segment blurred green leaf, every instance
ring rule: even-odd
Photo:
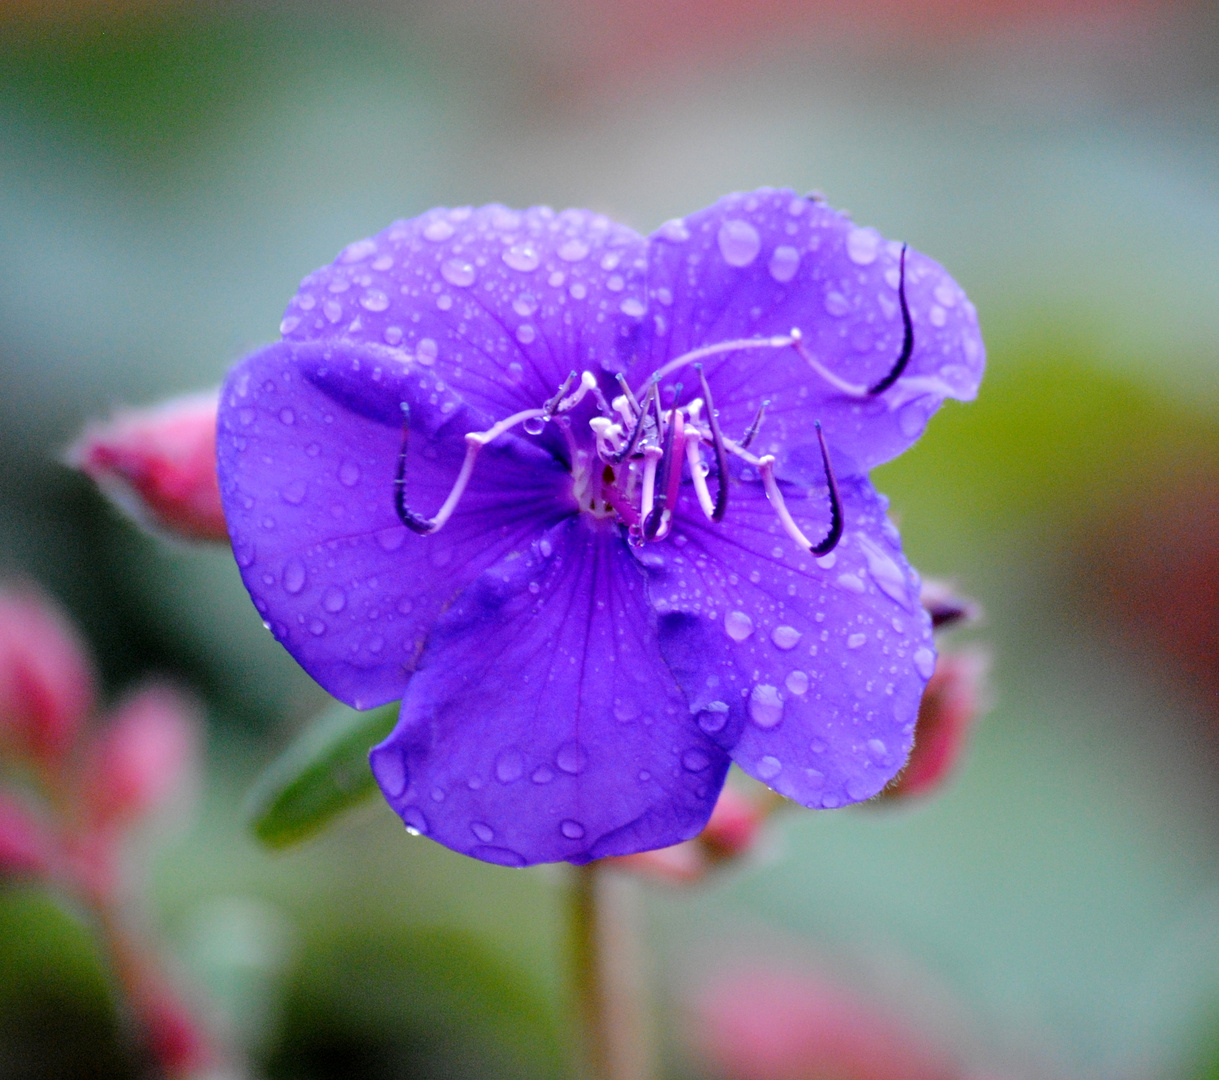
[[[321,715],[264,773],[250,794],[248,808],[251,829],[261,841],[271,847],[282,848],[298,842],[320,831],[337,815],[371,797],[377,789],[368,764],[368,751],[390,733],[398,715],[398,703],[363,712],[339,704]]]

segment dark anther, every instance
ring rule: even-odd
[[[634,428],[624,448],[618,453],[612,456],[611,461],[616,465],[624,461],[633,453],[639,442],[644,430],[645,423],[648,419],[648,408],[650,404],[652,395],[656,392],[656,384],[653,380],[649,385],[642,405],[638,411]]]
[[[675,462],[673,453],[676,428],[677,401],[683,388],[678,383],[674,395],[674,402],[665,434],[659,473],[654,488],[655,493],[653,508],[644,524],[644,539],[652,540],[659,530],[668,499],[667,493],[671,477],[671,471],[674,467],[681,468],[680,458]],[[656,400],[656,412],[660,415],[659,394]]]
[[[631,390],[629,385],[623,374],[618,373],[615,377],[623,393],[635,414],[638,416],[641,411],[640,404]]]
[[[745,433],[739,444],[742,449],[747,449],[757,435],[761,424],[764,418],[765,412],[770,403],[770,400],[764,400],[761,404],[754,419]]]
[[[552,416],[562,400],[567,394],[571,387],[578,377],[576,371],[572,370],[552,398],[543,404],[542,409],[544,414],[548,417]]]
[[[403,417],[402,436],[394,483],[394,504],[397,515],[405,527],[420,535],[428,535],[432,530],[432,522],[411,510],[406,504],[406,473],[409,438],[409,406],[403,401],[401,405]]]
[[[903,244],[900,257],[899,282],[898,292],[904,332],[903,343],[897,360],[892,368],[883,378],[868,389],[870,395],[880,394],[892,386],[903,373],[912,355],[914,340],[913,329],[905,292],[905,267],[907,246]]]
[[[811,553],[818,557],[826,555],[836,547],[842,537],[844,525],[840,494],[831,465],[824,435],[819,420],[815,424],[828,487],[830,503],[830,526],[824,538],[810,548]]]
[[[729,479],[727,465],[727,452],[719,426],[710,388],[701,364],[696,364],[707,413],[708,424],[711,431],[716,460],[717,474],[717,488],[712,520],[717,522],[723,520],[727,506]]]

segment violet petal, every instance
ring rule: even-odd
[[[698,834],[710,814],[727,770],[728,757],[696,724],[657,647],[655,619],[645,599],[645,578],[614,526],[582,515],[559,524],[519,557],[508,556],[482,575],[438,621],[405,696],[399,726],[371,755],[372,768],[389,801],[406,823],[459,852],[512,865],[564,860],[579,862],[673,844]]]

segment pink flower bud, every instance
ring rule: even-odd
[[[53,842],[43,826],[18,800],[0,791],[0,877],[10,875],[43,875],[49,871],[53,859]]]
[[[922,699],[916,724],[913,750],[905,768],[882,793],[882,798],[889,799],[922,795],[939,788],[953,771],[963,752],[975,722],[985,710],[985,680],[989,665],[988,654],[979,650],[965,650],[954,653],[941,653]]]
[[[71,746],[93,704],[94,690],[93,678],[86,651],[72,627],[53,605],[29,589],[0,588],[0,744],[8,744],[14,753],[46,765],[57,766]]]
[[[82,805],[91,828],[102,831],[129,824],[157,806],[188,777],[196,757],[199,723],[195,710],[175,692],[165,687],[148,687],[120,706],[108,728],[102,732],[87,757],[82,775]]]
[[[113,501],[143,524],[159,527],[180,538],[207,541],[228,541],[228,534],[221,505],[216,469],[216,426],[218,392],[211,392],[170,401],[149,409],[121,411],[106,423],[90,425],[68,453],[68,462],[91,477]]]
[[[133,1003],[141,1021],[149,1052],[165,1077],[172,1078],[185,1078],[196,1074],[213,1061],[214,1056],[204,1032],[191,1011],[173,992],[164,980],[156,980],[140,988]]]
[[[770,970],[751,970],[724,975],[712,981],[695,1005],[695,1038],[698,1049],[719,1074],[735,1080],[810,1080],[814,1077],[833,1077],[837,1080],[951,1080],[962,1075],[941,1051],[875,1006],[830,983],[801,974]]]

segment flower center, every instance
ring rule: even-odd
[[[556,422],[568,445],[573,494],[581,512],[622,522],[633,545],[662,540],[670,534],[682,485],[683,465],[687,467],[695,498],[707,519],[718,522],[726,515],[729,488],[728,455],[735,455],[758,470],[768,499],[785,531],[801,548],[821,557],[835,548],[844,530],[841,500],[820,421],[814,422],[828,489],[830,522],[822,539],[811,542],[790,514],[774,472],[774,455],[755,456],[748,449],[759,430],[769,402],[764,401],[740,441],[723,435],[701,361],[706,357],[744,350],[793,348],[819,377],[844,396],[862,399],[883,395],[902,378],[914,350],[914,332],[905,293],[906,245],[902,245],[898,293],[904,336],[898,357],[886,375],[870,386],[850,383],[828,369],[804,347],[802,331],[794,327],[788,335],[725,341],[695,349],[663,364],[636,394],[621,375],[616,376],[621,393],[608,402],[593,371],[573,372],[542,406],[514,413],[486,431],[466,433],[466,456],[449,495],[433,517],[427,519],[406,505],[406,469],[410,421],[408,404],[402,402],[403,434],[394,486],[395,509],[404,526],[423,536],[438,531],[447,521],[462,498],[481,448],[519,424],[528,434],[539,435],[547,423]],[[684,386],[676,384],[669,409],[661,405],[660,380],[688,366],[697,373],[701,394],[679,406]],[[576,438],[570,413],[591,394],[598,413],[586,422],[593,441]],[[703,461],[703,447],[710,449],[715,464],[716,492],[713,499],[707,481],[712,469]],[[885,399],[895,409],[907,399],[899,392]]]

